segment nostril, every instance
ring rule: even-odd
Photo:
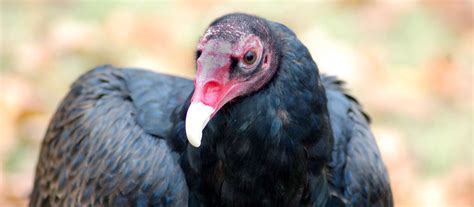
[[[221,87],[220,87],[221,85],[216,81],[209,81],[205,84],[204,89],[204,91],[207,93],[218,91],[219,91]]]
[[[221,84],[220,84],[216,81],[209,81],[204,85],[203,90],[204,94],[203,92],[205,102],[214,102],[219,96],[221,89],[222,89]]]

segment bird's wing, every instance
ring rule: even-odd
[[[332,155],[332,160],[329,165],[329,173],[328,177],[331,187],[332,201],[339,200],[339,203],[350,203],[354,206],[392,206],[392,196],[387,172],[382,159],[375,139],[370,131],[369,122],[369,118],[362,110],[356,99],[345,93],[343,86],[343,82],[331,76],[322,76],[322,80],[325,87],[328,100],[328,106],[334,138],[334,143]]]
[[[138,70],[125,70],[115,69],[111,66],[101,66],[85,74],[74,83],[69,93],[59,107],[51,122],[42,144],[40,156],[36,171],[35,183],[29,206],[156,206],[182,206],[188,203],[188,191],[184,175],[178,163],[178,154],[169,146],[166,136],[171,125],[169,117],[176,106],[182,104],[192,89],[192,81],[174,77]]]

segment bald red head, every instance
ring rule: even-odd
[[[199,146],[201,137],[202,130],[215,113],[219,110],[227,103],[237,97],[251,93],[259,89],[268,82],[276,71],[277,65],[276,51],[274,51],[274,43],[268,26],[266,20],[253,16],[242,14],[231,14],[218,19],[210,25],[206,32],[199,41],[197,49],[197,70],[194,82],[195,86],[195,90],[191,100],[191,106],[188,112],[186,123],[188,138],[194,146]],[[208,112],[205,114],[200,114],[192,111],[197,109]],[[206,121],[206,123],[191,123],[196,120]],[[204,119],[192,116],[210,116]],[[192,107],[199,103],[200,108]],[[197,125],[201,127],[193,127]]]

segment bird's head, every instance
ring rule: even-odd
[[[258,17],[244,14],[230,14],[219,18],[212,23],[200,39],[197,46],[196,59],[197,70],[194,82],[195,89],[191,99],[191,103],[186,115],[186,132],[189,142],[196,147],[200,147],[202,136],[202,131],[213,116],[227,103],[238,97],[247,95],[260,89],[271,79],[277,69],[278,61],[278,53],[274,37],[266,20]]]

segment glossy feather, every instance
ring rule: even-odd
[[[75,206],[79,205],[106,206],[184,206],[188,201],[188,192],[183,173],[164,136],[170,127],[170,114],[176,105],[182,104],[192,87],[192,82],[183,79],[136,70],[117,70],[110,66],[102,66],[87,73],[74,83],[69,93],[59,107],[51,122],[43,142],[39,161],[37,166],[34,189],[31,197],[30,206]]]

